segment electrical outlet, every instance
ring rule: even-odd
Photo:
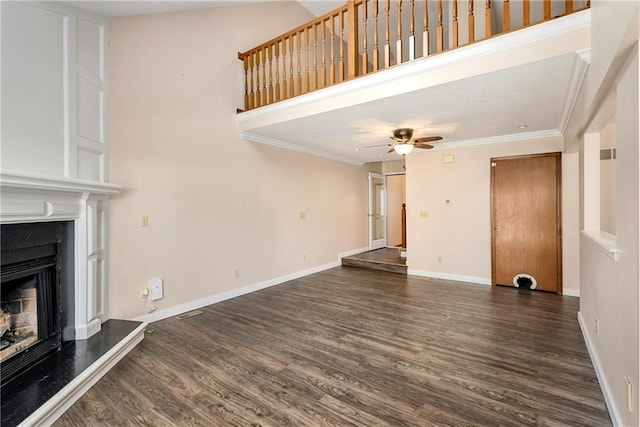
[[[237,267],[233,269],[233,276],[234,278],[238,278],[240,274],[239,268]]]
[[[628,412],[633,412],[633,392],[631,380],[629,377],[625,377],[626,392],[627,402],[627,406]]]
[[[151,300],[154,301],[158,300],[163,298],[163,283],[162,279],[155,279],[157,280],[152,280],[150,283],[150,288]]]
[[[306,218],[306,213],[304,211],[300,211],[299,214],[299,219],[301,219],[302,220]]]
[[[302,259],[304,261],[308,260],[307,259],[307,258],[306,254],[303,254]]]
[[[427,211],[421,211],[420,214],[420,218],[425,219],[427,219],[429,216],[429,212]]]
[[[596,318],[595,321],[595,329],[596,335],[599,335],[599,331],[600,327],[599,326],[599,318]]]
[[[440,263],[442,262],[442,257],[440,256],[437,257],[437,262]]]

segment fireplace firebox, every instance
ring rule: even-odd
[[[73,339],[73,225],[72,221],[10,224],[1,226],[0,291],[0,382],[4,385],[39,362],[52,352],[59,351],[64,343]]]

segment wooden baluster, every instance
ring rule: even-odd
[[[510,5],[509,0],[504,0],[503,5],[503,32],[506,32],[510,31]]]
[[[261,89],[262,87],[261,96],[261,105],[263,106],[267,104],[268,83],[267,80],[267,63],[268,61],[266,48],[261,51],[262,80]]]
[[[302,30],[301,34],[304,33],[304,59],[305,67],[303,83],[303,89],[302,93],[308,93],[310,85],[309,64],[309,28],[307,28]]]
[[[452,47],[455,47],[454,48],[459,46],[459,42],[458,19],[458,7],[457,0],[453,0],[452,5],[453,12],[452,15]]]
[[[363,42],[362,65],[362,75],[366,75],[368,72],[368,56],[367,33],[367,22],[368,18],[367,7],[368,0],[364,0],[362,4],[363,11],[362,15],[363,15],[362,19],[363,23]],[[377,0],[372,1],[377,2]]]
[[[423,13],[423,57],[429,56],[429,25],[428,4],[428,0],[423,0],[423,8],[424,6]]]
[[[590,0],[587,0],[587,2],[586,7],[589,8],[590,8]]]
[[[260,52],[259,50],[254,53],[255,55],[254,63],[255,69],[254,73],[255,83],[255,90],[254,94],[255,98],[255,107],[261,107],[260,100],[261,91],[260,88],[260,67],[259,69],[260,63]]]
[[[253,53],[249,53],[248,58],[249,56],[249,67],[248,71],[249,85],[249,98],[248,109],[252,109],[255,107],[254,98],[254,93],[253,70]]]
[[[295,94],[294,66],[294,39],[295,35],[292,33],[289,37],[289,52],[290,50],[289,61],[290,72],[289,81],[289,98],[293,97]]]
[[[401,215],[401,225],[402,223],[401,230],[401,247],[406,250],[406,235],[407,237],[406,228],[406,204],[404,203],[402,204]]]
[[[551,1],[549,0],[545,0],[543,1],[544,7],[544,20],[548,20],[551,19]]]
[[[250,109],[249,102],[249,74],[248,76],[249,61],[248,57],[245,55],[242,57],[244,69],[245,85],[244,103],[244,107],[247,111],[248,110]],[[241,54],[238,54],[239,58],[240,58]]]
[[[298,95],[302,94],[302,53],[302,39],[301,32],[296,32],[296,42],[297,64],[297,72],[296,89],[295,93]]]
[[[274,46],[275,52],[274,50],[275,62],[275,83],[274,98],[274,102],[280,101],[281,97],[280,74],[280,66],[279,68],[281,58],[280,51],[280,47],[281,41],[277,41]]]
[[[409,48],[409,61],[415,60],[415,0],[410,0],[410,19],[409,23],[410,25]]]
[[[492,26],[491,5],[491,0],[486,0],[485,15],[485,38],[489,38],[492,34]]]
[[[442,52],[443,50],[443,23],[442,18],[443,20],[442,11],[442,0],[438,0],[438,4],[437,25],[437,49],[436,47],[437,52]]]
[[[401,64],[403,61],[402,37],[402,0],[397,0],[397,44],[396,48],[397,64]]]
[[[526,26],[530,24],[530,0],[523,0],[523,25]]]
[[[358,75],[359,57],[359,52],[358,45],[359,41],[358,30],[358,11],[354,0],[349,0],[347,3],[347,20],[348,24],[347,35],[347,75],[348,79],[354,78]]]
[[[275,99],[274,87],[273,82],[273,45],[269,45],[267,48],[267,53],[269,64],[269,72],[268,70],[269,78],[268,103],[273,103]]]
[[[317,52],[317,37],[316,24],[313,24],[311,28],[312,32],[311,31],[312,43],[312,48],[313,70],[311,76],[311,86],[310,91],[315,91],[318,87],[318,82],[317,84],[318,75]]]
[[[335,16],[331,16],[330,21],[330,37],[331,41],[330,52],[330,85],[333,85],[335,82]]]
[[[475,26],[474,5],[474,0],[469,0],[469,6],[468,27],[468,42],[470,43],[474,42],[475,38]]]
[[[378,0],[373,0],[373,70],[374,72],[378,71],[379,67],[379,56],[378,33]]]
[[[390,24],[389,20],[390,20],[390,0],[385,0],[385,37],[384,60],[384,67],[389,69],[390,65],[390,29],[389,31]]]
[[[338,16],[338,36],[339,50],[338,73],[338,82],[342,82],[344,79],[344,41],[343,43],[344,37],[344,16],[342,10]]]
[[[568,14],[572,12],[573,10],[573,0],[565,0],[565,14]]]
[[[321,53],[322,57],[321,58],[321,63],[322,65],[320,77],[320,83],[319,87],[324,88],[326,84],[326,73],[327,69],[326,58],[326,24],[323,20],[320,24],[321,32],[321,40],[322,44]]]

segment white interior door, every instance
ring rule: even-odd
[[[378,249],[386,246],[386,195],[385,180],[383,174],[373,173],[369,173],[369,211],[368,215],[369,223],[369,244],[370,250]]]

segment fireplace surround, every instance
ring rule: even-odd
[[[70,220],[60,222],[50,222],[7,224],[2,226],[0,241],[1,254],[0,261],[0,381],[2,385],[32,366],[51,353],[60,350],[64,341],[71,341],[75,339],[74,320],[73,245],[73,224]]]
[[[62,240],[50,241],[37,245],[34,270],[30,273],[12,275],[4,267],[25,261],[24,255],[2,254],[3,282],[11,283],[5,308],[25,321],[18,327],[24,327],[44,301],[38,301],[38,290],[33,282],[34,276],[41,276],[49,285],[49,294],[41,292],[43,300],[49,299],[58,290],[56,305],[63,308],[56,316],[59,320],[57,325],[43,327],[47,336],[56,334],[61,343],[47,344],[56,349],[61,345],[62,349],[43,358],[41,362],[2,386],[3,426],[5,416],[16,419],[5,407],[6,402],[23,402],[27,399],[29,409],[19,417],[25,425],[51,425],[54,421],[143,339],[146,323],[112,320],[109,316],[108,260],[108,200],[122,190],[119,186],[106,183],[5,170],[0,171],[0,223],[3,245],[5,231],[22,230],[23,225],[39,228],[63,227],[53,233],[62,236]],[[41,324],[35,320],[38,336],[41,335]],[[64,375],[60,375],[54,366],[62,367]],[[44,383],[53,379],[56,387]],[[125,325],[124,330],[119,326],[123,321]],[[26,408],[25,404],[19,404],[19,408]],[[19,332],[30,334],[28,329]],[[71,353],[75,359],[67,359]],[[37,233],[30,233],[32,239]],[[114,329],[121,331],[114,335]],[[16,308],[19,303],[21,312]]]

